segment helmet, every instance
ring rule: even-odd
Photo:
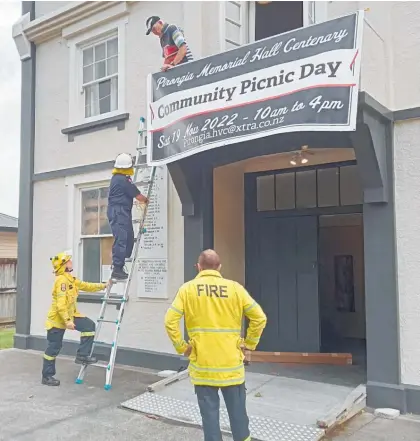
[[[65,251],[63,252],[58,254],[53,257],[49,258],[52,262],[53,269],[54,273],[56,273],[61,270],[60,269],[64,267],[67,262],[72,259],[71,251]]]
[[[115,161],[114,167],[118,169],[128,169],[133,167],[134,162],[133,158],[130,154],[126,153],[122,153],[117,156],[117,157]]]

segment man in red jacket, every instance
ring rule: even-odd
[[[165,71],[173,67],[193,60],[192,54],[187,44],[182,30],[175,25],[169,24],[161,20],[161,18],[157,16],[151,16],[146,21],[147,30],[146,35],[153,34],[159,37],[162,50],[162,54],[165,62],[160,70]]]

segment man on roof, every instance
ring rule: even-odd
[[[192,54],[186,42],[183,31],[178,26],[164,22],[159,16],[151,16],[146,21],[147,30],[146,35],[152,33],[158,37],[159,37],[162,50],[162,55],[164,59],[164,63],[161,69],[163,72],[173,67],[193,60]]]

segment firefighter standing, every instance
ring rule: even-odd
[[[246,405],[245,373],[244,364],[244,350],[255,350],[266,323],[266,316],[260,307],[239,283],[223,278],[220,273],[221,266],[219,257],[215,251],[207,250],[201,253],[197,266],[199,273],[195,279],[184,284],[179,290],[165,317],[166,330],[177,352],[189,357],[189,371],[191,380],[194,385],[202,418],[205,441],[221,441],[219,417],[220,404],[218,392],[221,389],[229,416],[231,429],[234,441],[251,441]],[[190,340],[187,344],[182,337],[179,325],[183,315]],[[241,339],[241,330],[244,314],[250,321],[245,340]]]
[[[89,364],[96,363],[96,358],[90,355],[95,333],[95,323],[90,319],[82,315],[77,308],[77,299],[79,290],[90,292],[94,292],[106,289],[107,283],[91,283],[83,282],[70,274],[73,270],[70,252],[63,252],[51,258],[53,269],[56,276],[52,294],[52,305],[48,313],[46,324],[48,346],[44,355],[42,374],[42,384],[50,386],[60,386],[60,381],[54,378],[56,371],[55,363],[62,346],[62,342],[66,329],[79,331],[81,335],[80,345],[75,360],[76,364]]]
[[[183,31],[175,25],[166,23],[157,16],[151,16],[146,21],[147,30],[146,35],[149,35],[151,32],[155,35],[159,37],[162,50],[162,54],[165,62],[160,70],[165,71],[173,67],[193,60],[192,54],[186,42]]]
[[[113,269],[111,278],[123,280],[128,278],[128,274],[124,271],[125,259],[130,258],[134,245],[134,233],[132,221],[132,215],[133,199],[137,199],[141,203],[148,203],[147,199],[138,189],[133,183],[130,176],[134,175],[133,160],[132,155],[125,153],[117,155],[109,190],[107,215],[114,238],[114,243],[112,249],[112,257]]]

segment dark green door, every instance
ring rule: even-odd
[[[252,238],[251,254],[247,254],[247,273],[248,287],[256,300],[260,303],[269,319],[258,349],[264,351],[319,352],[320,348],[318,285],[317,254],[317,233],[318,229],[316,216],[283,217],[263,217],[255,216],[252,222],[247,224],[247,232]]]

